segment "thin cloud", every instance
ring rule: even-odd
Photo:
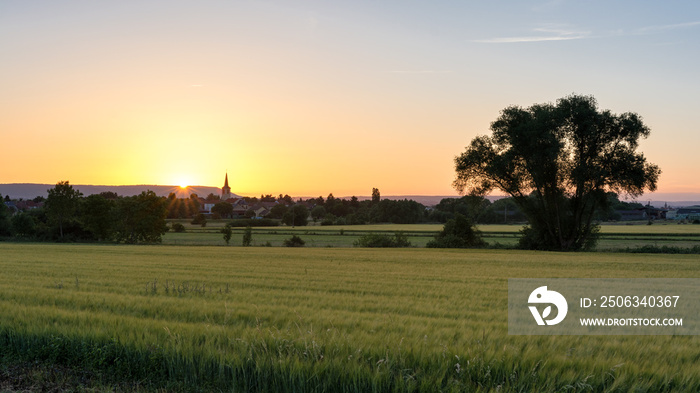
[[[700,21],[691,21],[682,23],[648,26],[626,31],[621,29],[597,35],[593,35],[590,31],[580,31],[562,28],[557,25],[553,25],[546,27],[542,27],[531,29],[531,34],[521,36],[488,38],[486,39],[474,40],[471,42],[482,43],[518,43],[537,42],[556,41],[577,40],[594,38],[615,37],[625,36],[644,35],[660,33],[665,31],[687,29],[694,28],[700,26]]]
[[[478,40],[474,40],[473,42],[484,43],[515,43],[536,42],[555,41],[578,40],[592,37],[590,32],[586,31],[576,31],[564,29],[546,27],[533,29],[531,30],[538,35],[533,35],[510,37],[502,37]]]
[[[448,70],[393,70],[388,72],[398,74],[443,74],[452,73],[452,71]]]
[[[692,21],[694,22],[689,22],[674,24],[649,26],[638,29],[638,33],[650,33],[662,31],[682,29],[690,28],[700,26],[700,21]]]

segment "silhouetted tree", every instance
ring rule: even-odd
[[[379,223],[382,222],[402,224],[408,224],[422,222],[425,218],[425,207],[421,204],[412,200],[396,200],[384,199],[370,209],[370,218],[371,222]]]
[[[160,198],[152,191],[144,191],[140,195],[129,197],[123,197],[118,200],[114,211],[116,219],[115,232],[115,238],[117,242],[134,243],[142,242],[151,243],[160,243],[162,240],[162,235],[168,230],[165,220],[167,213],[166,203],[164,198]]]
[[[119,195],[115,192],[109,191],[103,191],[105,192],[101,192],[99,195],[106,199],[110,200],[114,200],[118,199]]]
[[[48,197],[46,203],[46,209],[49,219],[57,224],[59,228],[59,235],[62,240],[64,236],[63,228],[67,221],[73,219],[82,193],[76,190],[75,191],[68,181],[59,181],[54,188],[48,190]]]
[[[271,208],[268,215],[267,214],[266,218],[277,219],[281,219],[288,210],[288,208],[285,204],[279,203]]]
[[[319,205],[320,206],[316,206],[312,209],[311,210],[310,214],[314,222],[316,222],[320,219],[324,217],[326,215],[326,211],[324,207]]]
[[[556,104],[535,104],[528,108],[513,106],[504,109],[498,119],[491,124],[492,136],[479,136],[472,140],[466,151],[455,159],[457,178],[453,184],[459,191],[477,195],[484,195],[494,189],[498,189],[511,196],[528,218],[529,225],[523,232],[520,247],[553,250],[576,250],[594,245],[598,226],[593,220],[596,212],[605,202],[608,190],[635,196],[641,195],[645,189],[655,191],[660,171],[659,167],[648,162],[643,154],[637,152],[639,139],[648,137],[650,131],[639,115],[632,113],[615,115],[607,111],[599,111],[595,99],[591,96],[572,95],[558,100]]]
[[[372,191],[372,200],[371,198],[372,204],[376,204],[380,202],[380,193],[378,188],[373,188]]]
[[[35,223],[32,217],[28,213],[20,212],[13,215],[11,219],[12,231],[15,236],[22,237],[33,237],[35,228]]]
[[[114,227],[114,216],[112,212],[116,204],[115,200],[108,199],[100,195],[90,195],[82,200],[81,213],[81,220],[85,230],[89,232],[98,240],[107,240],[111,237]]]
[[[232,228],[231,226],[227,224],[221,229],[221,233],[223,233],[223,238],[226,243],[228,246],[232,237]]]
[[[218,214],[220,217],[225,218],[229,218],[232,216],[233,212],[233,207],[230,203],[224,202],[220,202],[215,205],[211,208],[212,213]]]
[[[249,224],[245,229],[243,235],[242,241],[242,245],[246,247],[250,246],[252,242],[252,228]]]
[[[11,235],[11,225],[9,213],[9,210],[3,201],[2,197],[0,195],[0,236],[7,236]]]
[[[280,203],[284,203],[285,204],[290,205],[294,203],[292,197],[287,194],[286,193],[283,197],[280,193],[279,201]]]
[[[308,218],[309,212],[305,205],[297,204],[290,208],[284,216],[282,222],[287,225],[296,226],[306,226],[308,223]]]

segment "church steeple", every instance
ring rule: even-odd
[[[226,200],[231,198],[231,190],[229,186],[227,173],[226,173],[224,186],[222,188],[222,198],[221,196],[222,201],[226,201]]]

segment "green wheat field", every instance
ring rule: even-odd
[[[115,384],[141,390],[189,391],[330,392],[700,392],[700,336],[508,336],[507,331],[507,278],[525,277],[700,277],[700,262],[697,255],[532,252],[509,250],[373,249],[310,247],[297,249],[276,247],[63,245],[0,243],[0,355],[4,364],[35,362],[88,371],[100,377],[106,389]]]

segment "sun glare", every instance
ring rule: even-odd
[[[184,190],[185,189],[187,189],[188,185],[184,184],[180,184],[179,187]]]

